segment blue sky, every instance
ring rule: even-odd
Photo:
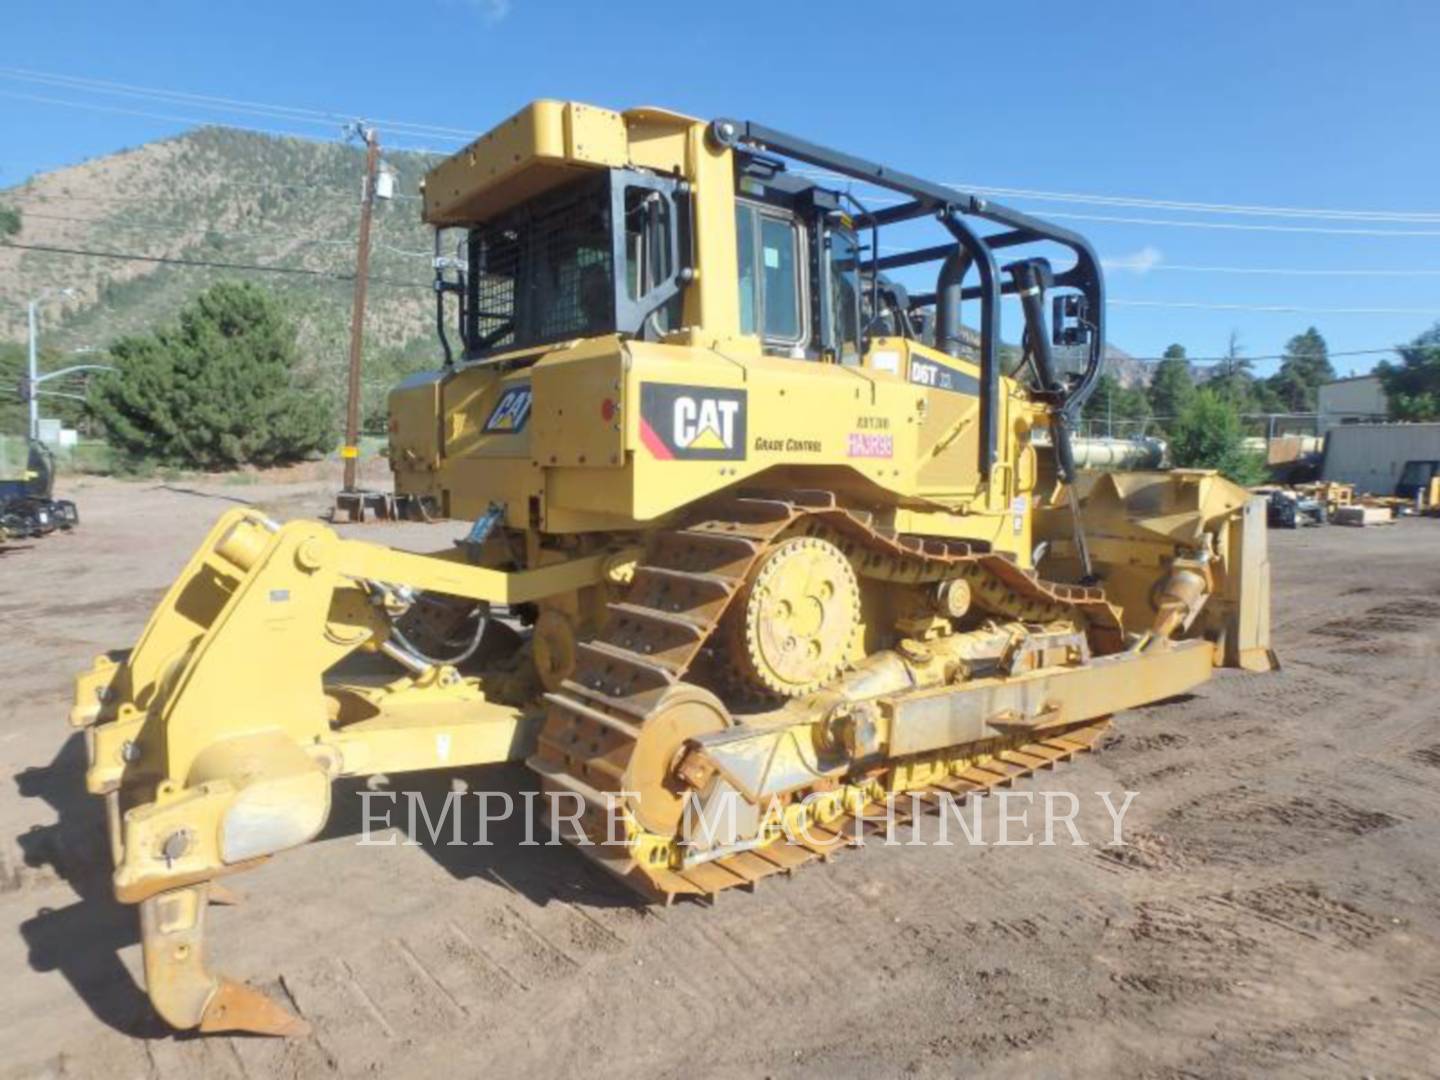
[[[1197,356],[1219,355],[1233,329],[1252,357],[1279,352],[1288,337],[1313,323],[1338,352],[1405,342],[1440,317],[1440,163],[1434,45],[1440,38],[1440,4],[1433,0],[1147,3],[920,4],[739,2],[705,5],[524,0],[413,0],[393,4],[251,0],[242,4],[9,0],[0,66],[481,132],[534,97],[575,98],[614,108],[655,103],[700,116],[732,115],[756,120],[944,182],[1064,194],[1401,215],[1406,219],[1218,213],[1013,196],[1003,200],[1085,232],[1109,262],[1110,339],[1133,354],[1150,356],[1177,340]],[[40,102],[43,98],[332,137],[334,128],[0,78],[0,183],[182,130],[184,122]],[[1154,302],[1311,308],[1313,313],[1146,306]],[[452,149],[458,143],[386,134],[388,143]],[[1377,356],[1338,357],[1339,371],[1367,370]],[[1091,220],[1061,215],[1192,222],[1204,227]],[[1007,313],[1006,338],[1019,336],[1013,315]]]

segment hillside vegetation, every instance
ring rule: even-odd
[[[185,304],[218,281],[251,280],[276,294],[298,327],[298,346],[305,375],[339,396],[344,379],[363,156],[355,146],[267,136],[220,127],[208,127],[31,178],[26,184],[0,191],[0,204],[18,211],[21,229],[8,239],[17,244],[143,255],[197,262],[264,265],[315,272],[292,274],[87,257],[0,247],[0,343],[25,341],[25,301],[48,288],[73,288],[74,298],[49,300],[42,313],[42,340],[51,354],[107,348],[114,340],[168,323]],[[399,173],[398,198],[376,206],[366,331],[367,414],[383,408],[383,391],[400,372],[434,364],[431,236],[419,220],[418,181],[431,160],[414,153],[385,153]]]

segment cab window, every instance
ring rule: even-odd
[[[626,187],[624,199],[626,236],[625,245],[625,278],[627,299],[638,302],[668,280],[674,272],[671,260],[671,224],[670,202],[655,191],[640,187]],[[652,338],[662,337],[681,322],[682,299],[678,294],[650,313],[641,329],[642,335]]]
[[[760,335],[767,342],[788,345],[799,344],[804,338],[801,271],[802,261],[800,230],[791,219],[750,204],[738,204],[736,220],[741,333]]]
[[[830,267],[829,272],[831,336],[840,364],[857,365],[860,361],[858,244],[853,233],[843,229],[832,229],[827,233]]]

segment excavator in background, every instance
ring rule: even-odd
[[[15,437],[0,437],[0,544],[8,540],[41,537],[58,530],[69,531],[79,524],[78,509],[72,500],[54,499],[55,462],[53,452],[40,440]]]
[[[295,1035],[306,1023],[252,988],[210,972],[204,961],[204,917],[229,876],[317,836],[326,823],[335,779],[523,760],[567,819],[566,840],[648,900],[703,897],[799,869],[845,843],[855,822],[899,796],[919,806],[1004,785],[1090,748],[1117,711],[1191,691],[1221,666],[1270,669],[1265,505],[1205,471],[1077,473],[1069,434],[1105,354],[1105,297],[1100,262],[1083,237],[979,197],[748,122],[539,100],[436,166],[424,180],[424,219],[436,229],[436,322],[444,362],[392,391],[389,448],[397,496],[422,516],[467,522],[465,537],[442,551],[421,555],[344,537],[317,521],[276,522],[245,508],[220,518],[129,650],[104,656],[78,678],[72,723],[86,731],[89,790],[106,801],[118,899],[139,905],[147,989],[159,1014],[176,1027]],[[1001,350],[1001,308],[1018,309],[1020,350]]]

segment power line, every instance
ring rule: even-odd
[[[1309,208],[1286,206],[1213,203],[1125,196],[1091,195],[1017,188],[997,187],[959,184],[960,189],[981,194],[1056,202],[1242,216],[1280,217],[1408,223],[1440,223],[1440,212]]]
[[[14,91],[0,90],[0,96],[14,99],[108,113],[126,115],[206,127],[223,127],[276,137],[316,141],[317,136],[309,133],[260,127],[215,119],[159,113],[94,102],[82,102]],[[396,146],[397,150],[448,156],[452,151],[420,146]]]
[[[1398,269],[1298,268],[1208,266],[1177,264],[1158,262],[1138,269],[1142,272],[1161,271],[1252,275],[1414,277],[1440,277],[1440,269]],[[1125,269],[1124,263],[1114,263],[1118,269]]]
[[[161,200],[152,194],[117,195],[55,195],[41,190],[27,190],[19,186],[4,190],[6,201],[33,200],[38,206],[63,205],[70,203],[127,206],[141,205],[152,206]],[[353,198],[355,193],[352,189],[324,186],[314,183],[274,181],[261,182],[205,177],[207,182],[219,188],[234,187],[262,189],[268,191],[302,191]],[[391,198],[407,201],[422,201],[423,195],[396,192]],[[209,189],[196,193],[204,195],[219,194],[214,189]]]
[[[1014,205],[1012,209],[1043,216],[1048,219],[1082,220],[1091,222],[1238,231],[1274,232],[1293,234],[1338,235],[1390,238],[1411,237],[1440,237],[1440,230],[1369,229],[1231,222],[1175,220],[1077,213]],[[885,205],[905,203],[904,199],[867,199],[868,203]]]
[[[295,189],[304,189],[350,196],[356,194],[352,188],[327,187],[312,183],[273,181],[246,181],[235,179],[217,179],[215,182],[223,186],[235,186],[268,189],[280,188]],[[418,193],[412,194],[396,192],[389,197],[410,201],[421,201],[424,197]],[[419,150],[402,150],[407,154],[425,156],[427,152]],[[446,153],[436,151],[433,155],[450,156]]]
[[[1204,364],[1231,362],[1238,360],[1248,362],[1260,362],[1290,359],[1293,354],[1281,353],[1256,356],[1236,356],[1192,357],[1187,355],[1179,358],[1191,363]],[[1399,346],[1387,346],[1385,347],[1338,351],[1326,351],[1327,358],[1394,354],[1399,352]],[[1129,359],[1149,363],[1156,362],[1171,358],[1163,356],[1129,356]]]
[[[1083,196],[1069,193],[1039,192],[1023,189],[973,187],[976,192],[1015,195],[1043,200],[1090,202],[1105,205],[1162,208],[1181,211],[1320,218],[1334,220],[1440,223],[1440,214],[1335,210],[1308,210],[1303,208],[1191,203],[1169,200],[1146,200],[1112,196]],[[1141,218],[1042,210],[1048,217],[1104,223],[1246,231],[1387,237],[1440,237],[1438,230],[1377,230]],[[209,120],[5,91],[0,91],[0,96],[43,103],[206,126],[215,124]],[[148,91],[116,83],[117,92],[157,95],[159,100],[234,101],[183,92]],[[259,106],[277,111],[267,115],[312,124],[322,121],[284,114],[305,112],[332,118],[338,115],[284,106]],[[314,138],[302,133],[228,123],[220,125],[277,137]],[[47,76],[10,69],[0,69],[0,77],[24,78],[44,83],[46,78],[79,80],[65,76]],[[416,129],[431,128],[432,133],[458,130],[388,121],[390,126],[403,125]],[[444,156],[449,152],[427,147],[409,147],[409,151]],[[831,174],[802,172],[798,174],[828,178]],[[459,136],[440,136],[458,141]],[[421,196],[401,196],[415,200]]]
[[[63,221],[75,223],[102,224],[114,229],[129,230],[167,234],[182,233],[188,231],[184,225],[129,222],[110,217],[81,217],[31,212],[26,212],[25,218]],[[303,244],[352,247],[354,240],[341,240],[316,237],[298,237],[292,232],[237,232],[207,227],[205,233],[232,239],[251,240],[294,240]],[[433,253],[403,250],[377,241],[375,246],[403,255],[433,259]]]
[[[0,67],[0,76],[38,83],[262,115],[300,123],[329,123],[339,117],[333,112],[144,87],[110,81]],[[1097,196],[1008,188],[973,188],[978,191],[1047,200],[1089,202],[1104,205],[1153,207],[1180,211],[1312,217],[1336,220],[1360,220],[1440,222],[1440,214],[1374,211],[1308,210],[1304,208],[1195,203],[1114,196]],[[1183,221],[1060,212],[1050,212],[1052,217],[1124,224],[1272,232],[1389,237],[1437,237],[1440,230],[1378,230],[1224,222]],[[1338,314],[1432,314],[1431,309],[1403,308],[1311,308],[1281,305],[1252,305],[1117,299],[1109,302],[1118,306],[1184,308],[1206,310]],[[111,252],[96,252],[42,245],[5,244],[22,249],[200,267],[303,274],[346,280],[345,276],[322,271]],[[1216,273],[1370,274],[1378,276],[1432,276],[1440,271],[1343,271],[1264,268],[1209,267],[1158,264],[1150,269]],[[138,115],[180,123],[208,123],[195,118],[153,113],[96,103],[76,102],[0,90],[2,96],[107,112]],[[458,129],[385,120],[386,126],[418,133],[468,135]],[[272,136],[306,138],[296,132],[228,125]],[[340,194],[339,190],[310,185],[312,189]],[[306,185],[276,185],[299,189]],[[418,257],[423,253],[401,252]]]
[[[1440,277],[1440,269],[1348,268],[1305,268],[1216,266],[1170,263],[1162,260],[1158,252],[1148,249],[1133,255],[1101,255],[1100,262],[1107,271],[1118,272],[1130,271],[1142,275],[1164,271],[1242,275],[1368,277],[1402,278],[1415,277]],[[881,255],[907,253],[911,248],[880,245]]]
[[[1347,276],[1383,278],[1435,278],[1440,275],[1440,269],[1306,268],[1302,266],[1206,266],[1161,262],[1130,267],[1121,256],[1102,256],[1102,262],[1119,271],[1134,269],[1145,274],[1152,272],[1186,272],[1190,274],[1228,274],[1294,276]],[[351,194],[335,187],[322,187],[317,184],[283,183],[261,183],[239,180],[218,180],[220,186],[238,185],[266,189],[293,189],[332,194]],[[149,196],[136,196],[127,199],[111,196],[86,196],[86,202],[105,202],[127,206],[153,203]],[[112,222],[100,217],[73,217],[54,215],[27,210],[27,216],[79,222]],[[47,207],[53,198],[38,192],[15,192],[8,199],[40,199]],[[397,199],[420,200],[424,196],[396,193]],[[229,233],[233,235],[259,236],[259,233]],[[881,248],[881,252],[900,251],[900,248]],[[133,224],[130,228],[144,228]]]
[[[345,122],[352,118],[335,111],[303,107],[270,104],[241,99],[148,87],[108,80],[0,66],[0,77],[50,86],[196,106],[209,109],[282,119],[292,122],[328,125]],[[470,141],[474,133],[461,129],[389,119],[375,119],[370,122],[395,132],[443,138],[454,141]]]
[[[1299,234],[1366,236],[1386,238],[1415,237],[1440,237],[1440,231],[1424,230],[1339,228],[1319,226],[1307,226],[1254,223],[1161,219],[1079,213],[1016,205],[1009,208],[1051,219],[1083,220],[1091,222],[1238,231],[1272,232]],[[865,202],[868,206],[888,206],[905,204],[911,200],[895,197],[875,197],[866,195]],[[815,174],[797,173],[810,176]]]
[[[1092,195],[1031,189],[966,184],[962,182],[948,185],[965,192],[1046,202],[1065,202],[1125,208],[1150,209],[1238,216],[1281,217],[1344,221],[1440,224],[1440,211],[1399,211],[1305,208],[1301,207],[1215,203],[1122,196]],[[890,191],[871,182],[825,171],[795,170],[796,175],[862,186],[876,190]],[[870,202],[905,202],[902,198],[888,196],[877,199],[867,196]]]
[[[1222,230],[1381,237],[1389,238],[1408,237],[1440,237],[1440,230],[1377,230],[1228,222],[1192,221],[1099,215],[1069,212],[1041,211],[1051,218],[1096,222]]]
[[[47,245],[29,244],[0,241],[0,247],[73,256],[144,262],[187,267],[263,272],[324,278],[335,281],[352,282],[355,275],[300,267],[291,267],[191,259],[167,256],[155,256],[128,252],[100,251]],[[370,277],[371,283],[432,291],[432,285]]]
[[[218,125],[215,120],[158,113],[90,102],[79,102],[14,91],[0,90],[0,95],[7,98],[90,110],[202,126],[225,126],[256,133],[287,138],[304,138],[300,133],[233,123]]]
[[[1270,313],[1333,314],[1352,314],[1421,315],[1434,318],[1440,315],[1440,305],[1431,308],[1369,307],[1315,307],[1280,305],[1257,305],[1159,300],[1140,300],[1107,298],[1106,305],[1134,307],[1149,307]]]

